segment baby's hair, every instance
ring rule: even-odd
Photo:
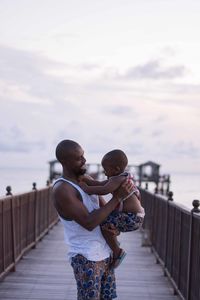
[[[104,162],[108,162],[111,166],[116,167],[117,165],[120,169],[122,173],[126,167],[128,163],[128,159],[126,155],[122,150],[116,149],[111,151],[107,153],[106,153],[102,159],[102,165]]]

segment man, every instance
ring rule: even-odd
[[[78,143],[70,140],[63,140],[57,145],[56,152],[56,156],[58,160],[62,165],[63,169],[63,176],[54,183],[53,192],[54,204],[60,217],[60,219],[64,226],[65,236],[65,240],[69,247],[68,255],[72,265],[77,285],[77,300],[83,300],[90,299],[94,300],[107,299],[112,299],[116,298],[116,287],[114,270],[110,268],[110,250],[103,237],[99,226],[104,220],[115,208],[119,203],[121,198],[125,197],[133,190],[130,182],[126,181],[122,185],[113,195],[112,199],[107,203],[100,197],[96,195],[88,195],[78,185],[80,176],[85,174],[86,170],[85,165],[84,151]]]

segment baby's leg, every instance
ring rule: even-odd
[[[135,214],[136,213],[127,212],[123,212],[125,211],[119,212],[119,211],[115,213],[115,219],[116,227],[119,231],[120,232],[125,232],[134,231],[138,229],[142,226],[143,221],[143,217],[139,216],[139,213]]]
[[[137,215],[138,214],[143,214],[143,219],[144,217],[144,209],[141,205],[140,201],[137,196],[133,194],[132,196],[131,196],[123,202],[123,207],[122,211],[128,213],[129,213],[129,212]]]
[[[121,248],[116,236],[119,235],[119,231],[116,225],[117,225],[117,219],[116,217],[118,214],[119,213],[114,211],[109,215],[105,221],[101,224],[101,228],[102,234],[104,237],[107,243],[111,249],[113,253],[113,260],[111,266],[113,268],[115,268],[119,266],[126,255],[126,252],[122,249]]]
[[[101,230],[104,237],[107,243],[113,252],[113,256],[118,256],[118,255],[120,251],[119,242],[118,244],[117,238],[116,236],[120,233],[116,226],[117,225],[115,217],[116,214],[115,211],[111,213],[101,225]]]
[[[110,228],[108,224],[107,228],[106,229],[106,225],[105,225],[101,228],[102,234],[107,243],[111,249],[113,253],[113,258],[118,257],[119,254],[121,249],[120,249],[118,241],[116,235],[114,235],[113,231],[112,233],[113,229]]]
[[[117,240],[116,236],[111,232],[105,229],[105,225],[103,230],[103,227],[102,230],[102,234],[104,237],[107,243],[111,249],[113,253],[112,260],[112,262],[110,266],[112,268],[117,268],[122,262],[126,255],[126,252],[122,249],[119,247],[119,243]]]

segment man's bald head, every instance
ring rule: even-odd
[[[56,150],[56,156],[57,160],[61,163],[67,160],[69,157],[73,152],[75,150],[78,148],[80,148],[80,145],[74,141],[70,140],[63,140],[57,145]]]

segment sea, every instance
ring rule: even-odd
[[[4,197],[6,193],[6,187],[11,185],[13,195],[21,193],[28,192],[32,190],[32,185],[35,181],[38,189],[45,187],[49,176],[49,171],[48,166],[43,168],[30,168],[26,167],[22,168],[0,168],[0,197]],[[200,173],[174,172],[170,172],[171,182],[170,189],[173,193],[173,197],[174,201],[192,210],[192,200],[196,199],[200,200]]]

